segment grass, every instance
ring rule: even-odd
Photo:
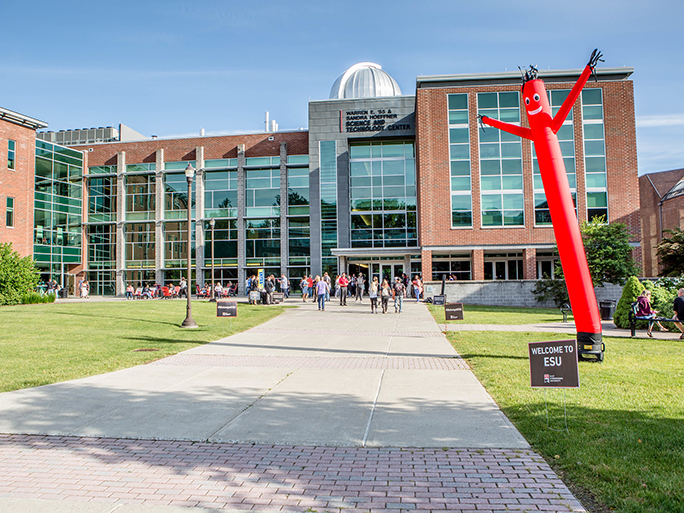
[[[592,511],[649,512],[684,512],[684,401],[681,396],[684,385],[684,343],[680,340],[647,342],[623,338],[606,338],[606,355],[604,363],[580,362],[580,388],[565,391],[569,433],[549,430],[564,428],[563,391],[558,389],[539,390],[530,388],[527,342],[566,339],[568,334],[488,332],[449,332],[447,336],[458,352],[468,361],[476,375],[506,414],[537,452],[542,455],[581,498],[598,501]]]
[[[109,372],[142,364],[220,339],[262,323],[281,313],[285,306],[256,307],[239,303],[237,318],[216,318],[216,304],[203,301],[193,301],[193,317],[200,327],[196,329],[182,329],[178,327],[186,315],[186,301],[124,301],[95,303],[62,303],[0,307],[0,369],[0,392],[32,387]]]
[[[464,305],[464,321],[447,321],[447,324],[482,324],[499,325],[504,324],[515,325],[545,323],[562,322],[563,318],[559,309],[553,308],[540,308],[508,307],[473,305]],[[445,324],[444,307],[427,304],[428,308],[438,323]],[[572,314],[568,312],[568,322],[573,320]]]

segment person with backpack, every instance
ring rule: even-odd
[[[369,284],[369,296],[371,309],[371,313],[377,313],[377,304],[379,289],[378,277],[373,277],[373,281]]]
[[[394,300],[394,305],[395,313],[402,313],[403,303],[403,299],[406,293],[406,289],[400,277],[396,277],[395,282],[392,288],[392,292]]]
[[[381,303],[383,314],[387,313],[388,304],[391,294],[391,290],[387,279],[383,279],[383,281],[380,290]]]

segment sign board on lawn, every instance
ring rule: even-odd
[[[237,301],[233,300],[217,300],[217,317],[237,317]]]
[[[436,305],[445,305],[446,303],[446,295],[434,295],[433,298],[433,304]]]
[[[450,320],[464,320],[464,311],[462,303],[452,303],[450,304],[445,304],[445,320],[449,321]]]
[[[532,342],[528,344],[530,367],[531,387],[548,388],[579,388],[579,381],[577,347],[577,340],[562,340],[564,341]]]
[[[250,301],[256,302],[260,301],[261,297],[261,295],[259,291],[258,290],[256,291],[250,291],[249,293],[249,297]]]
[[[273,295],[273,299],[275,304],[282,303],[284,300],[284,293],[280,292],[274,292]]]

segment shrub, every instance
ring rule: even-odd
[[[644,289],[644,285],[640,282],[636,276],[632,276],[627,281],[623,289],[622,295],[617,304],[613,319],[614,323],[618,328],[627,329],[630,327],[629,320],[629,312],[631,309],[631,303],[634,302]],[[638,321],[637,327],[647,327],[646,321]],[[644,324],[642,326],[638,323]]]
[[[38,283],[39,275],[33,261],[30,257],[22,257],[15,251],[13,251],[11,243],[0,243],[0,305],[6,305],[19,304],[24,293],[33,290]]]
[[[48,294],[42,295],[38,292],[32,291],[33,292],[28,292],[22,295],[21,302],[23,304],[32,304],[47,303],[51,303],[55,302],[56,295],[52,294]]]

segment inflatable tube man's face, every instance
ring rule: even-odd
[[[540,78],[526,82],[522,89],[523,99],[531,127],[543,121],[550,122],[552,118],[551,111],[544,83]]]

